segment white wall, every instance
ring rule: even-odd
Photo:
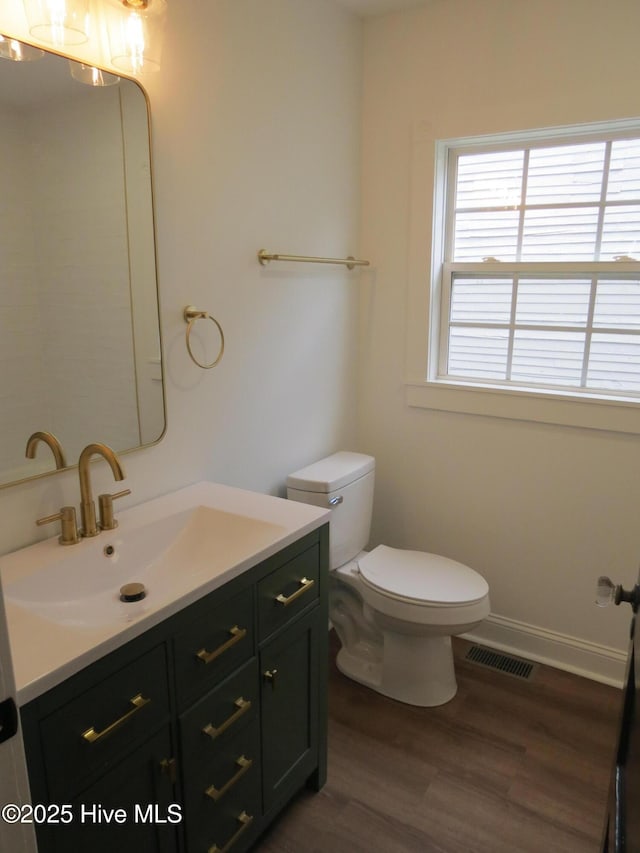
[[[274,494],[282,491],[287,473],[330,451],[354,444],[357,275],[340,268],[274,264],[262,269],[255,255],[262,246],[280,252],[337,256],[356,254],[358,233],[362,24],[350,13],[327,0],[188,0],[170,3],[166,47],[161,72],[144,80],[151,102],[160,290],[169,429],[159,445],[124,457],[131,496],[119,502],[123,508],[205,477]],[[77,474],[70,472],[0,491],[0,554],[55,532],[34,527],[36,518],[78,500]],[[187,355],[182,309],[192,303],[214,314],[224,327],[227,351],[220,366],[207,372],[196,368]],[[93,476],[95,494],[113,487],[107,466],[98,461]],[[20,36],[18,5],[10,15],[0,11],[0,28]],[[211,322],[196,332],[209,356],[215,343]]]
[[[595,0],[445,0],[435,0],[424,8],[367,21],[365,31],[363,150],[363,227],[361,251],[375,261],[375,276],[361,290],[360,449],[373,453],[378,461],[373,541],[439,552],[477,568],[490,582],[494,620],[485,627],[485,638],[603,676],[619,677],[630,612],[599,610],[593,606],[595,581],[600,572],[633,586],[640,556],[640,437],[412,408],[405,403],[405,344],[407,332],[412,139],[416,131],[435,139],[636,116],[640,114],[637,36],[640,31],[640,6],[633,0],[606,3]]]

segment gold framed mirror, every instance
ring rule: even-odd
[[[55,471],[55,460],[46,446],[40,445],[33,460],[24,456],[28,437],[37,430],[53,433],[61,443],[68,464],[74,465],[83,447],[91,441],[104,442],[120,453],[155,443],[163,436],[166,422],[157,282],[148,100],[137,81],[107,74],[47,51],[33,61],[13,61],[0,53],[0,354],[0,488]]]

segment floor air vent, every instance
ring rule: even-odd
[[[477,664],[496,670],[508,675],[523,679],[530,679],[536,670],[536,665],[524,660],[513,657],[509,655],[502,654],[480,646],[473,645],[468,651],[465,659]]]

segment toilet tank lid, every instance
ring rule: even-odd
[[[287,487],[304,491],[328,493],[341,488],[374,470],[375,464],[374,457],[364,454],[346,451],[339,451],[289,475],[287,479]]]

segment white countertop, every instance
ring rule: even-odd
[[[183,577],[177,597],[154,602],[150,599],[132,609],[133,616],[114,624],[80,626],[53,621],[13,602],[9,595],[4,598],[19,706],[25,704],[115,649],[262,561],[329,520],[331,510],[209,482],[201,482],[118,513],[118,528],[72,546],[61,547],[55,537],[0,558],[0,577],[5,587],[34,573],[34,566],[40,569],[61,561],[70,553],[81,554],[84,547],[88,560],[96,553],[97,543],[102,547],[132,531],[190,508],[207,507],[265,522],[258,551],[248,544],[243,553],[242,543],[234,543],[233,556],[215,569],[213,576],[207,577],[201,572]]]

